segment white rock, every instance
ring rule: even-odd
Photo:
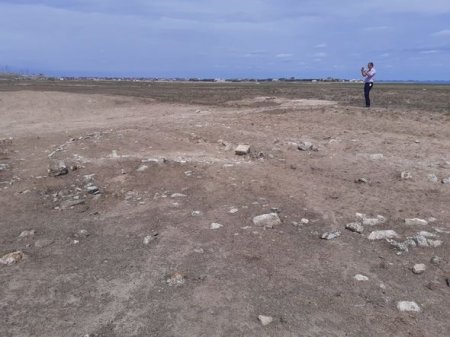
[[[357,222],[353,222],[355,223],[350,223],[345,226],[345,228],[353,232],[362,233],[364,231],[364,227],[359,223]]]
[[[428,222],[426,220],[417,218],[408,218],[410,219],[405,219],[405,224],[408,225],[428,225]]]
[[[236,208],[233,208],[229,210],[228,213],[230,214],[234,214],[238,212],[240,210]]]
[[[399,301],[397,304],[397,309],[402,312],[420,312],[421,310],[421,309],[418,304],[412,301]]]
[[[358,274],[354,276],[354,279],[358,281],[368,281],[369,279],[368,277],[361,274]]]
[[[421,231],[417,234],[423,236],[427,238],[431,238],[430,237],[432,238],[437,236],[436,234],[425,231]]]
[[[376,153],[378,154],[372,154],[368,157],[372,160],[379,160],[384,158],[384,155],[380,153]]]
[[[304,141],[299,144],[298,145],[298,149],[302,151],[305,151],[316,150],[316,149],[312,143],[308,141]]]
[[[382,224],[386,222],[386,218],[378,214],[376,218],[368,218],[364,216],[362,221],[363,225],[370,226],[374,226]]]
[[[221,228],[222,226],[223,228],[223,225],[218,223],[213,223],[210,225],[210,229],[216,230]]]
[[[333,230],[335,231],[327,232],[326,232],[321,235],[321,239],[330,240],[334,239],[340,236],[341,234],[341,232],[337,230]]]
[[[422,274],[426,269],[426,265],[424,264],[415,264],[412,269],[413,273],[416,274]]]
[[[434,240],[428,239],[427,241],[430,247],[432,247],[436,248],[442,245],[443,242],[440,240]]]
[[[265,326],[269,324],[273,321],[273,318],[269,316],[259,315],[258,318],[262,325]]]
[[[253,222],[255,225],[262,226],[269,228],[273,228],[273,227],[281,224],[281,221],[277,213],[267,213],[269,214],[264,214],[257,216],[253,218]]]
[[[402,180],[405,180],[412,179],[412,175],[411,172],[407,171],[403,171],[400,176]]]
[[[153,235],[147,235],[149,236],[145,236],[143,242],[146,246],[147,245],[156,239],[157,238]]]
[[[50,176],[54,176],[54,177],[62,175],[68,174],[68,169],[66,165],[63,160],[59,160],[51,159],[49,165],[48,172]]]
[[[171,196],[171,198],[180,198],[187,197],[187,195],[180,193],[173,193]]]
[[[249,153],[250,151],[250,145],[243,144],[239,144],[235,149],[235,154],[238,155],[245,155]]]
[[[185,282],[185,278],[182,274],[178,273],[175,273],[168,279],[166,281],[169,286],[180,286],[184,284]]]
[[[299,221],[303,224],[308,224],[309,223],[309,219],[303,218]]]
[[[203,254],[204,253],[204,249],[202,248],[196,248],[198,249],[194,249],[194,252],[199,254]]]
[[[148,169],[149,167],[146,165],[141,165],[136,171],[138,172],[142,172]]]
[[[25,255],[22,251],[16,251],[14,252],[13,252],[6,254],[0,258],[0,264],[8,265],[12,265],[17,263],[24,259]]]
[[[26,231],[22,231],[19,236],[20,238],[25,237],[34,236],[35,234],[35,230],[24,230]]]
[[[368,237],[369,240],[377,240],[388,239],[399,238],[399,235],[393,230],[381,230],[377,231],[372,231]]]
[[[450,177],[446,178],[443,178],[442,181],[443,184],[450,184]]]
[[[195,210],[194,209],[191,213],[192,216],[197,216],[201,215],[201,211]]]

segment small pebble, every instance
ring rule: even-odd
[[[397,303],[397,309],[402,312],[420,312],[421,310],[418,304],[412,301],[401,301]]]
[[[426,269],[426,265],[424,264],[415,264],[412,269],[413,273],[416,274],[420,274],[424,273]]]
[[[265,326],[269,324],[273,321],[273,318],[269,316],[260,315],[259,314],[258,319],[264,327]]]
[[[219,228],[223,227],[223,225],[218,223],[213,223],[210,225],[210,229],[214,230],[221,229]]]
[[[369,279],[368,277],[361,274],[358,274],[354,276],[354,279],[358,281],[368,281]]]

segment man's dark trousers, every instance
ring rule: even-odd
[[[371,90],[373,86],[373,82],[366,82],[364,86],[364,93],[366,105],[366,107],[370,107],[370,99],[369,95],[370,91]]]

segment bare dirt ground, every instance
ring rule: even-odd
[[[441,182],[450,175],[450,86],[376,85],[372,93],[374,105],[371,109],[362,108],[362,85],[336,84],[205,84],[81,82],[11,82],[0,82],[0,257],[17,250],[23,253],[14,265],[0,264],[0,336],[87,336],[94,337],[162,336],[447,336],[450,329],[450,264],[450,185]],[[356,213],[385,217],[386,222],[373,226],[365,225],[362,235],[345,229],[346,224],[357,221]],[[254,216],[276,212],[283,222],[271,229],[253,224]],[[55,177],[47,175],[50,159],[63,160],[69,169],[68,174]],[[372,231],[390,229],[399,234],[395,241],[367,239]],[[421,232],[427,231],[421,246],[395,247]],[[398,308],[399,301],[415,301],[420,312],[402,312]],[[236,144],[251,144],[252,152],[242,157],[234,154]],[[333,240],[321,240],[322,233],[338,229],[342,234]],[[303,141],[311,142],[318,151],[301,151],[296,148]],[[428,224],[406,225],[407,218],[426,219]],[[425,263],[425,273],[413,274],[414,264]],[[273,321],[264,326],[257,316],[270,316]],[[399,177],[404,170],[411,173],[410,180]],[[358,282],[354,277],[360,273],[369,279]],[[212,230],[213,223],[223,226]]]

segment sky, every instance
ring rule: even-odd
[[[151,77],[246,78],[277,78],[281,77],[314,78],[330,77],[352,79],[360,79],[360,69],[370,61],[374,61],[378,80],[450,80],[450,0],[188,0],[0,0],[0,72],[5,70],[61,76],[118,76]]]

